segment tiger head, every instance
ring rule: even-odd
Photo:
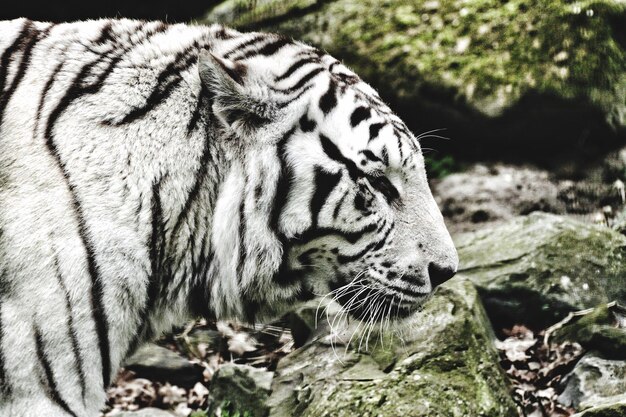
[[[213,114],[217,115],[223,136],[230,138],[233,164],[220,193],[214,221],[228,223],[232,236],[214,234],[213,239],[237,239],[231,246],[238,250],[222,254],[221,263],[233,262],[229,270],[236,275],[220,279],[238,284],[224,284],[212,294],[215,301],[228,285],[241,296],[228,307],[228,300],[222,300],[222,311],[236,310],[235,305],[244,305],[239,313],[248,318],[275,313],[299,300],[329,293],[355,317],[362,319],[405,316],[418,309],[437,287],[455,274],[458,266],[457,253],[428,185],[420,144],[406,126],[383,102],[375,91],[336,59],[314,48],[279,37],[265,35],[252,49],[240,40],[221,50],[201,53],[199,68],[201,80],[211,94]]]

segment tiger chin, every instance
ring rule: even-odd
[[[407,316],[457,270],[458,256],[428,186],[419,142],[369,85],[330,55],[302,43],[273,34],[240,32],[220,26],[190,26],[128,20],[105,20],[58,24],[18,20],[0,22],[0,415],[10,417],[41,416],[97,416],[106,399],[104,393],[124,358],[142,343],[190,317],[263,319],[316,295],[332,293],[356,318],[371,319],[371,304]]]

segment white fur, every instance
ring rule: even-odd
[[[59,396],[77,416],[96,416],[104,401],[100,344],[94,318],[94,287],[87,258],[91,250],[102,294],[112,377],[133,343],[158,334],[199,311],[193,302],[207,300],[204,313],[214,317],[250,317],[246,307],[256,306],[252,318],[277,316],[307,291],[327,293],[334,278],[365,270],[372,281],[389,285],[385,267],[382,275],[370,266],[388,260],[401,275],[408,272],[427,278],[431,261],[456,269],[457,255],[427,185],[420,148],[411,134],[399,134],[389,125],[370,143],[367,123],[352,129],[348,121],[356,106],[373,104],[375,113],[368,122],[401,123],[365,82],[354,82],[337,96],[337,105],[326,115],[317,105],[332,80],[355,76],[345,66],[297,41],[282,46],[270,56],[254,55],[254,51],[280,39],[266,34],[251,48],[251,56],[237,63],[226,58],[229,51],[258,36],[222,28],[104,20],[55,25],[18,20],[0,23],[0,53],[5,53],[23,28],[31,24],[31,32],[49,30],[34,46],[22,78],[6,103],[0,130],[0,359],[7,391],[0,394],[0,416],[22,417],[34,415],[69,416],[51,394],[36,342],[37,331]],[[390,162],[384,173],[400,192],[402,204],[391,204],[364,178],[358,181],[371,197],[371,214],[358,213],[353,203],[360,190],[347,174],[346,166],[330,159],[321,146],[320,133],[328,137],[346,158],[358,163],[365,148],[379,155],[385,146]],[[310,212],[316,167],[328,174],[342,175],[318,213]],[[329,234],[306,242],[299,240],[317,217],[318,227],[353,233],[373,223],[380,227],[351,244],[338,234]],[[3,94],[8,95],[26,57],[23,46],[8,61]],[[80,72],[90,68],[79,85],[88,89],[113,61],[115,66],[100,86],[63,102]],[[308,82],[311,88],[287,105],[280,104],[298,95],[281,93],[317,67],[323,70]],[[155,90],[171,82],[172,86],[147,113],[128,121],[129,114],[145,105]],[[336,257],[357,254],[381,240],[386,230],[392,230],[385,244],[346,264],[336,265]],[[279,82],[273,81],[305,54],[320,57]],[[288,194],[280,195],[281,157],[290,176]],[[281,266],[293,274],[293,281],[279,285],[275,281]],[[304,114],[316,124],[313,132],[304,132],[297,126]],[[311,265],[301,264],[300,255],[311,249],[319,249]],[[264,117],[265,123],[250,123],[232,114]],[[154,304],[149,307],[151,280],[158,283]],[[238,69],[244,66],[242,85],[228,73]],[[276,225],[271,224],[275,205],[284,203]],[[374,161],[361,169],[368,173],[383,169]],[[84,396],[78,382],[81,369],[86,380]],[[109,26],[111,34],[99,43],[95,42]],[[204,97],[197,108],[203,85],[212,98]],[[195,125],[190,124],[196,108],[200,109]],[[182,67],[167,74],[164,70],[177,64]],[[71,333],[76,334],[77,346],[72,346]],[[420,291],[432,291],[428,281]]]

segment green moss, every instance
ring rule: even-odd
[[[616,327],[614,318],[606,304],[595,308],[593,312],[582,317],[578,320],[568,324],[554,333],[553,341],[560,342],[567,340],[579,343],[586,349],[600,352],[606,359],[626,360],[626,330]]]
[[[461,264],[460,272],[477,284],[491,317],[498,321],[497,325],[510,325],[521,322],[540,327],[550,325],[562,318],[570,311],[592,307],[614,300],[624,300],[626,296],[626,239],[621,235],[605,227],[590,225],[548,214],[534,213],[504,225],[457,237],[456,242]]]
[[[498,366],[498,357],[493,347],[491,329],[475,290],[469,281],[452,281],[438,290],[438,294],[424,306],[424,311],[408,323],[401,337],[388,334],[380,341],[378,333],[370,336],[370,352],[348,351],[347,357],[336,358],[328,346],[318,344],[306,347],[286,358],[289,362],[281,362],[274,381],[275,393],[291,383],[295,385],[292,396],[282,397],[276,402],[283,407],[286,402],[295,401],[281,413],[273,409],[269,414],[277,416],[328,417],[371,416],[392,417],[475,416],[496,417],[515,414],[515,407],[509,396],[506,379]]]
[[[573,2],[568,0],[511,0],[504,3],[498,0],[480,0],[468,2],[457,0],[424,1],[337,0],[316,2],[308,13],[283,11],[268,18],[250,10],[226,22],[241,27],[251,27],[277,31],[311,42],[342,58],[362,76],[383,91],[390,92],[395,100],[412,99],[419,96],[425,85],[437,86],[437,94],[454,96],[456,100],[488,115],[497,115],[529,91],[556,96],[566,99],[582,99],[603,109],[614,125],[623,126],[626,109],[626,52],[620,41],[623,37],[623,26],[626,4],[615,0],[590,0]],[[220,20],[219,16],[210,15],[210,19]],[[293,5],[292,9],[304,10]]]

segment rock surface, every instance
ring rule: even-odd
[[[604,358],[626,361],[626,323],[623,323],[626,319],[623,314],[626,310],[624,307],[612,305],[602,305],[598,307],[578,320],[567,324],[554,332],[552,340],[559,343],[566,341],[575,342],[579,344],[588,351],[594,351],[600,353]]]
[[[620,360],[609,360],[592,353],[588,353],[578,362],[573,370],[563,381],[564,389],[558,400],[563,404],[581,410],[589,408],[602,403],[616,403],[626,392],[626,361]]]
[[[365,343],[361,343],[361,352],[357,350],[359,336],[355,336],[352,347],[346,350],[345,343],[350,337],[351,330],[341,332],[344,343],[331,344],[328,338],[318,339],[295,351],[280,362],[272,385],[273,391],[268,401],[271,417],[333,417],[366,416],[395,417],[400,415],[408,417],[429,416],[493,416],[516,415],[515,406],[509,396],[506,380],[498,364],[498,358],[493,346],[493,335],[476,291],[469,281],[453,280],[440,288],[435,296],[426,304],[423,312],[411,318],[399,337],[381,336],[374,331],[369,338],[369,352],[364,352]]]
[[[155,344],[150,343],[141,347],[130,357],[125,362],[124,366],[127,370],[131,370],[140,378],[146,378],[154,381],[167,382],[182,387],[191,387],[198,382],[203,381],[203,367],[197,364],[191,362],[177,353]]]
[[[622,417],[626,415],[626,395],[622,395],[616,402],[597,405],[586,410],[580,413],[575,414],[571,417]]]
[[[622,173],[618,178],[605,167],[594,167],[588,171],[586,179],[578,181],[560,178],[545,170],[533,167],[502,164],[476,164],[461,172],[452,174],[432,181],[433,193],[452,233],[475,230],[507,221],[515,217],[537,211],[568,215],[588,223],[609,223],[619,232],[626,221],[626,213],[619,215],[624,202],[620,182],[626,179],[626,165],[621,165]]]
[[[416,132],[443,127],[450,128],[450,136],[462,139],[449,147],[480,155],[493,147],[519,150],[553,159],[550,149],[570,150],[586,142],[614,141],[626,133],[626,53],[623,23],[626,15],[626,3],[618,0],[586,0],[573,3],[561,0],[466,1],[336,0],[261,0],[250,2],[227,0],[211,11],[204,21],[224,23],[238,28],[277,31],[319,46],[344,61],[366,80],[379,89]]]
[[[222,365],[213,377],[210,388],[210,405],[208,415],[212,416],[214,412],[226,410],[232,415],[238,412],[243,416],[246,412],[251,417],[267,417],[268,409],[266,402],[269,394],[274,373],[266,370],[246,365],[236,365],[231,363]]]
[[[571,311],[591,307],[614,300],[624,302],[626,298],[626,237],[606,227],[590,225],[555,215],[537,212],[514,220],[500,226],[458,236],[455,240],[460,259],[459,273],[476,284],[496,329],[519,323],[524,323],[541,328],[554,323]]]
[[[559,213],[565,212],[565,204],[558,199],[559,187],[551,180],[548,172],[528,167],[517,167],[505,165],[488,165],[478,164],[463,172],[449,175],[442,179],[433,182],[433,193],[452,233],[478,229],[489,223],[501,222],[538,210]]]

